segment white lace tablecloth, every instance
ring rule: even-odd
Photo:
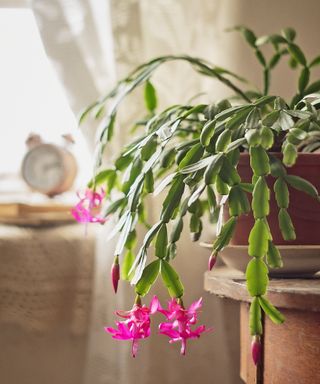
[[[90,234],[85,238],[83,226],[74,224],[47,228],[31,228],[0,225],[0,382],[4,384],[78,384],[82,381],[86,355],[93,281],[94,259],[94,236]]]

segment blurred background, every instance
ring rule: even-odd
[[[116,298],[110,289],[109,272],[113,257],[112,243],[105,241],[113,223],[109,222],[103,227],[91,227],[86,238],[81,226],[70,223],[70,218],[52,215],[61,207],[66,207],[75,200],[75,191],[85,185],[91,174],[95,127],[89,122],[78,128],[77,117],[82,109],[110,89],[121,78],[139,64],[156,56],[168,54],[185,54],[201,57],[243,75],[259,85],[262,81],[254,56],[237,33],[226,33],[227,28],[240,24],[248,26],[260,35],[276,32],[289,25],[297,30],[299,43],[304,47],[309,58],[318,54],[320,4],[318,0],[303,2],[296,0],[38,0],[32,1],[0,0],[0,45],[1,49],[0,72],[0,196],[3,209],[0,230],[0,382],[4,384],[72,384],[191,383],[200,378],[202,383],[233,384],[241,383],[239,376],[239,310],[236,304],[211,296],[203,291],[203,276],[209,252],[190,242],[187,234],[178,249],[176,264],[188,289],[186,300],[190,303],[202,295],[205,301],[200,320],[216,330],[191,343],[186,357],[180,357],[178,347],[155,335],[143,342],[137,358],[131,359],[129,344],[112,340],[103,330],[103,326],[114,324],[114,309],[130,309],[133,299],[131,289],[122,283]],[[52,200],[40,193],[32,192],[21,176],[21,164],[27,152],[26,140],[31,133],[40,135],[42,143],[52,143],[59,148],[67,147],[77,161],[77,176],[72,188]],[[198,93],[206,103],[224,98],[230,92],[220,84],[194,74],[187,64],[176,63],[159,70],[152,80],[158,92],[161,107],[185,102]],[[124,143],[129,123],[143,111],[142,94],[127,99],[117,130],[121,133],[106,156],[110,158]],[[293,78],[297,75],[284,64],[275,73],[271,92],[286,96],[293,91]],[[45,217],[34,213],[35,207],[45,206],[51,211]],[[202,240],[213,241],[214,228],[207,227]],[[160,285],[155,291],[166,301],[166,293]],[[149,216],[156,213],[156,204],[150,203]],[[61,137],[65,134],[72,135],[75,144]],[[187,262],[192,258],[197,260],[190,269]],[[21,214],[21,206],[34,210]]]

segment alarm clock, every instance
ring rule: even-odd
[[[75,179],[77,172],[77,164],[74,155],[65,147],[49,143],[43,143],[41,139],[38,135],[30,135],[26,142],[28,150],[23,159],[21,170],[22,176],[24,180],[31,189],[35,191],[40,192],[50,197],[63,193],[71,188]],[[70,136],[67,135],[63,138],[70,143],[71,141]]]

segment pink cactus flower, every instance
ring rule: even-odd
[[[150,307],[144,306],[146,305],[141,305],[140,298],[136,301],[131,311],[116,311],[117,315],[127,320],[115,322],[118,328],[116,329],[109,327],[105,327],[105,331],[110,333],[114,339],[125,340],[132,340],[132,355],[134,358],[137,354],[138,348],[138,340],[146,338],[150,336],[150,315],[156,313],[160,305],[158,298],[154,296],[150,303]]]
[[[196,338],[200,337],[201,333],[210,331],[213,329],[206,329],[205,325],[202,325],[193,330],[190,328],[195,325],[197,321],[197,311],[201,308],[202,304],[202,297],[199,300],[191,304],[189,308],[185,309],[182,304],[178,303],[176,299],[172,299],[169,303],[168,310],[163,309],[159,307],[158,311],[165,315],[170,322],[164,322],[159,325],[159,330],[161,334],[165,335],[170,337],[170,343],[181,341],[181,354],[185,356],[186,350],[186,343],[188,339]]]
[[[261,357],[262,346],[261,345],[260,336],[256,335],[255,335],[252,340],[251,347],[252,358],[255,365],[259,364]]]
[[[91,222],[96,223],[96,222],[101,223],[105,223],[105,218],[100,216],[100,212],[101,206],[105,193],[103,189],[99,192],[91,190],[92,189],[87,189],[83,195],[77,194],[80,200],[71,210],[72,215],[78,222],[83,223],[87,223]]]
[[[120,271],[119,260],[118,256],[116,256],[112,265],[111,269],[112,285],[113,283],[114,292],[117,293],[119,278],[120,280]]]

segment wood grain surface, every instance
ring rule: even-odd
[[[276,307],[313,311],[320,311],[320,276],[316,275],[312,278],[304,278],[282,279],[274,278],[270,279],[268,291],[268,297]],[[204,286],[205,290],[222,297],[230,298],[234,300],[241,301],[250,302],[251,300],[246,288],[245,277],[242,272],[231,270],[225,267],[220,267],[212,271],[205,273]]]
[[[205,289],[214,294],[241,302],[240,309],[240,347],[241,351],[240,362],[240,375],[246,384],[320,384],[320,281],[319,276],[309,279],[271,279],[268,297],[281,311],[286,319],[283,325],[276,325],[263,315],[264,331],[262,342],[262,355],[261,364],[257,367],[253,364],[251,354],[251,336],[249,330],[249,304],[250,298],[246,291],[244,276],[241,272],[231,271],[225,268],[217,268],[216,270],[205,274]]]

